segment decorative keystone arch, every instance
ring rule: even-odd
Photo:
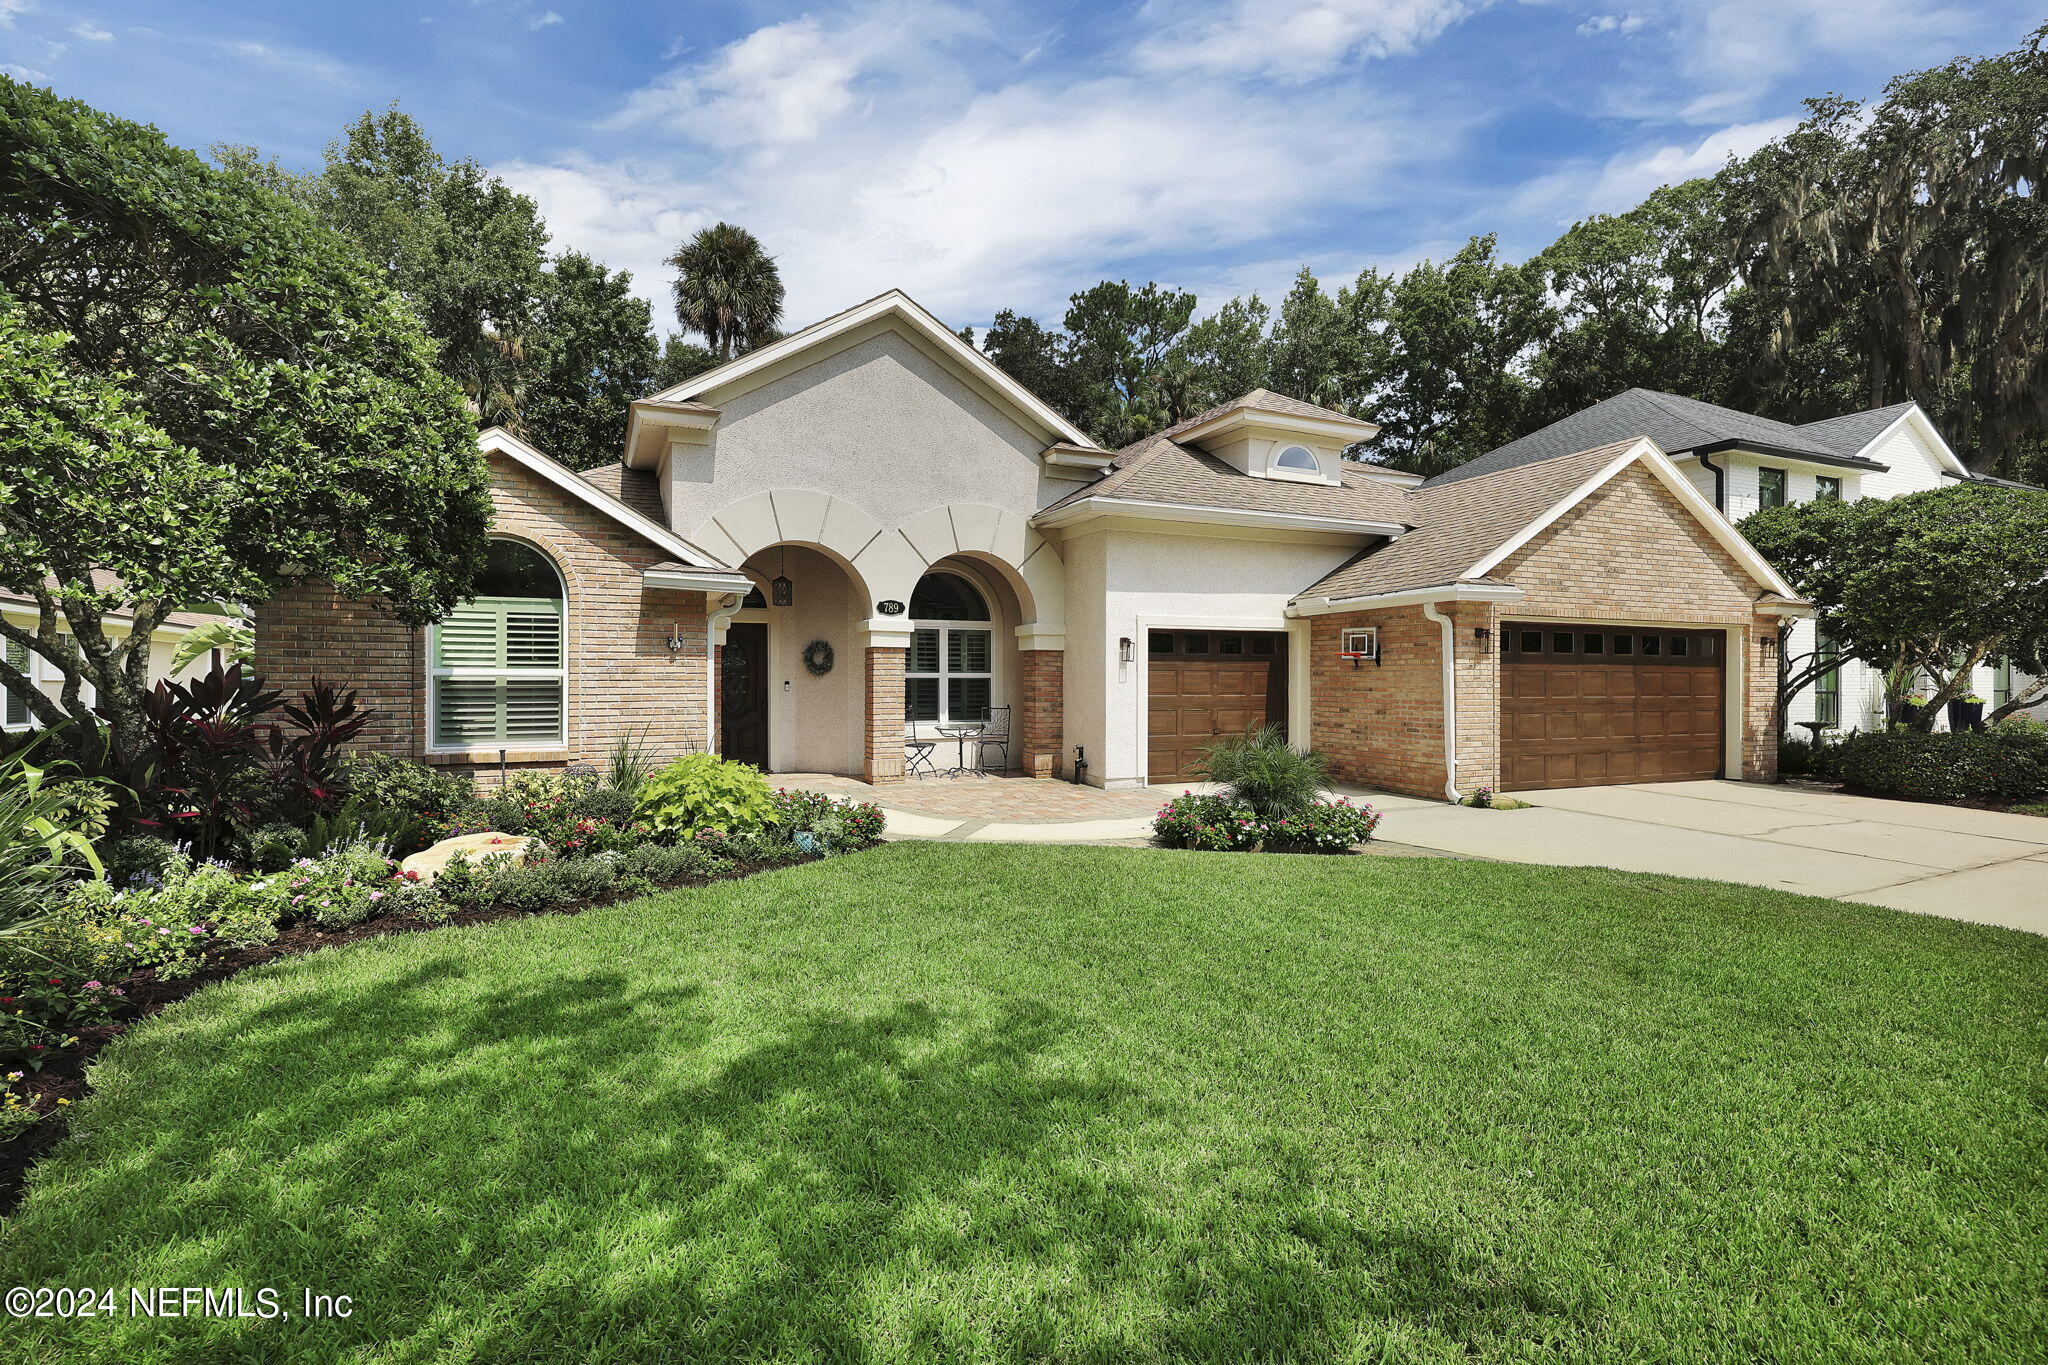
[[[1063,633],[1065,594],[1064,565],[1057,548],[1017,514],[987,505],[955,504],[931,509],[903,523],[897,532],[917,559],[919,576],[930,565],[950,555],[965,555],[1001,574],[1018,597],[1022,615],[1020,629],[1041,635]]]

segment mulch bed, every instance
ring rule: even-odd
[[[159,979],[152,968],[113,983],[124,988],[123,1017],[109,1024],[76,1028],[80,1042],[20,1082],[44,1119],[11,1140],[0,1141],[0,1218],[11,1214],[20,1203],[29,1171],[69,1130],[59,1099],[76,1104],[92,1090],[86,1070],[101,1050],[135,1024],[211,984],[263,963],[369,939],[507,919],[572,914],[669,890],[697,887],[815,860],[810,855],[787,862],[739,867],[716,876],[691,878],[658,885],[655,892],[631,891],[539,911],[491,910],[461,912],[431,923],[409,916],[379,916],[342,929],[324,930],[308,923],[281,930],[273,942],[250,947],[207,949],[198,970],[170,980]]]

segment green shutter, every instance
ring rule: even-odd
[[[5,725],[9,727],[26,726],[29,722],[28,702],[9,688],[5,696]],[[8,663],[24,674],[30,674],[29,652],[26,646],[17,641],[9,640],[6,644],[6,656]]]
[[[564,663],[562,605],[545,599],[485,598],[463,604],[437,625],[434,634],[434,659],[437,670],[454,675],[436,678],[433,724],[435,745],[453,748],[554,744],[564,741],[563,684],[559,676],[519,677],[522,672],[556,675]]]

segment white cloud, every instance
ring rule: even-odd
[[[564,23],[564,19],[562,15],[552,10],[546,10],[530,19],[527,25],[529,29],[536,31]]]
[[[1578,25],[1576,31],[1580,36],[1595,36],[1610,33],[1618,33],[1626,36],[1634,33],[1643,27],[1646,21],[1639,13],[1601,14],[1590,17]]]
[[[17,17],[29,9],[28,0],[0,0],[0,29],[12,29]]]
[[[330,85],[343,85],[353,83],[355,73],[344,63],[314,51],[247,40],[231,40],[220,44],[225,50],[249,63],[269,68],[294,80],[311,80]]]
[[[1145,69],[1158,72],[1268,78],[1299,83],[1325,74],[1352,60],[1409,55],[1484,4],[1486,0],[1240,0],[1224,0],[1194,9],[1176,0],[1151,0],[1141,17],[1157,21],[1156,30],[1137,45],[1136,57]]]
[[[14,64],[0,64],[0,72],[19,80],[30,83],[47,83],[50,79],[47,73],[40,70]]]
[[[95,43],[104,43],[113,41],[114,34],[110,31],[87,22],[82,21],[71,25],[69,30],[73,35],[83,41]]]
[[[1695,142],[1639,147],[1613,156],[1603,163],[1572,165],[1528,183],[1515,194],[1510,211],[1518,216],[1540,217],[1563,224],[1596,213],[1617,213],[1632,208],[1658,188],[1717,172],[1731,157],[1745,157],[1796,127],[1798,119],[1784,117],[1723,127]]]

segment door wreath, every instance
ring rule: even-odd
[[[824,676],[833,670],[835,659],[835,653],[832,646],[823,639],[811,641],[803,650],[802,661],[809,672],[814,676]]]

